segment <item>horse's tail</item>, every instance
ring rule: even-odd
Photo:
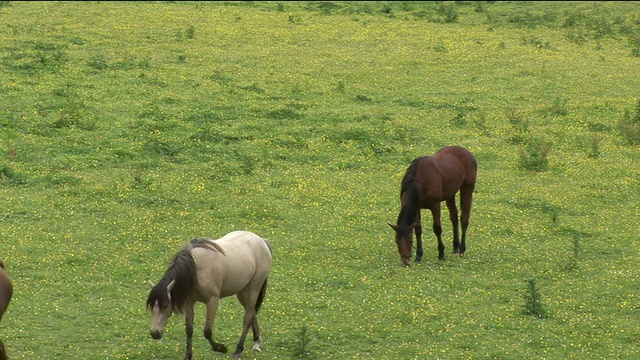
[[[265,297],[267,286],[267,278],[265,278],[264,282],[258,295],[257,302],[256,300],[255,310],[256,314],[258,313],[263,301]]]
[[[267,278],[265,278],[260,291],[258,295],[258,298],[256,302],[255,309],[256,314],[258,313],[266,294],[267,284]],[[266,239],[262,238],[262,239],[266,245],[270,253],[271,255],[272,253],[272,248],[270,242]]]

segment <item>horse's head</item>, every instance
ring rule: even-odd
[[[413,239],[412,232],[414,225],[406,226],[398,226],[389,224],[395,232],[395,240],[397,245],[398,251],[400,255],[404,266],[409,266],[411,261],[412,241]]]
[[[152,325],[150,333],[153,339],[161,339],[166,322],[173,312],[173,307],[171,297],[171,290],[175,284],[175,280],[171,280],[166,286],[161,282],[156,285],[149,281],[149,283],[152,288],[147,301],[147,308],[152,311]]]

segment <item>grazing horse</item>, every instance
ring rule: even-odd
[[[235,294],[245,310],[242,333],[234,354],[238,358],[243,351],[245,339],[250,326],[252,328],[254,340],[253,350],[260,351],[260,332],[257,320],[257,315],[265,295],[267,284],[267,277],[272,261],[270,245],[266,240],[248,231],[234,231],[217,240],[206,238],[197,238],[188,243],[175,255],[164,276],[156,285],[152,284],[152,288],[147,300],[147,308],[153,311],[151,337],[156,340],[161,338],[166,322],[173,312],[185,315],[186,345],[185,360],[192,359],[192,344],[194,309],[195,302],[203,302],[206,306],[206,319],[204,327],[204,336],[209,342],[214,351],[226,353],[227,349],[224,344],[215,342],[212,337],[212,328],[219,300]]]
[[[407,169],[401,183],[401,208],[396,225],[389,224],[395,231],[395,241],[404,266],[410,265],[413,231],[415,232],[417,243],[416,256],[415,261],[420,263],[423,253],[422,243],[421,209],[429,209],[433,217],[433,230],[437,238],[438,244],[439,259],[444,260],[444,245],[441,238],[442,231],[441,220],[441,202],[445,200],[449,211],[450,219],[453,225],[453,249],[455,254],[464,255],[466,248],[466,232],[468,228],[473,195],[477,173],[477,162],[472,153],[462,147],[454,146],[441,148],[435,155],[416,158]],[[455,195],[459,190],[460,194],[462,237],[460,242],[458,226],[458,210],[455,203]]]
[[[12,284],[10,280],[4,271],[4,264],[0,260],[0,321],[8,306],[11,299],[13,293],[13,289]],[[4,344],[0,340],[0,360],[6,360],[7,356]]]

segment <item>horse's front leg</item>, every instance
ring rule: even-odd
[[[185,353],[184,360],[192,360],[192,341],[193,331],[194,309],[192,304],[190,307],[186,307],[185,316],[185,321],[186,343],[186,348]]]
[[[414,230],[416,238],[417,247],[416,248],[416,255],[415,262],[419,263],[421,260],[423,255],[423,251],[422,238],[421,239],[422,233],[421,218],[420,211],[417,212],[415,223]]]
[[[439,260],[444,260],[445,258],[444,252],[445,248],[444,244],[443,244],[441,236],[442,232],[441,219],[441,210],[440,203],[436,202],[431,208],[432,215],[433,219],[433,231],[437,238],[438,246],[438,256]]]
[[[212,337],[212,329],[219,299],[220,298],[216,296],[212,296],[209,300],[207,304],[206,317],[203,334],[210,344],[213,351],[224,353],[227,353],[227,348],[224,344],[215,342]]]

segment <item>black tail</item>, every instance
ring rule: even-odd
[[[259,293],[257,301],[255,307],[256,314],[258,313],[266,294],[267,284],[267,278],[265,278],[265,280],[263,284]],[[271,245],[269,241],[263,238],[263,240],[267,246],[269,250],[270,254],[272,254],[272,250]]]
[[[255,307],[256,314],[258,313],[263,301],[265,297],[267,286],[267,279],[265,279],[258,296]]]

